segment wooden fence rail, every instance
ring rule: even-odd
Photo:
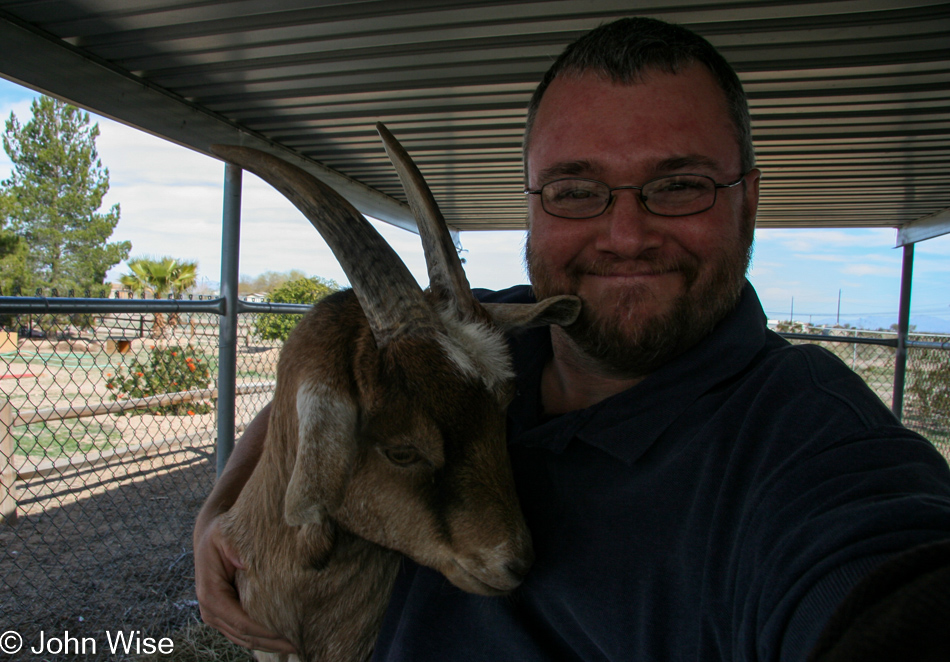
[[[17,478],[17,471],[13,462],[14,442],[10,429],[11,413],[11,404],[7,400],[0,409],[0,517],[4,523],[13,524],[17,521],[16,499],[13,493],[14,485]]]
[[[78,467],[99,464],[125,456],[143,454],[182,439],[163,439],[107,451],[95,451],[57,460],[46,460],[33,466],[18,468],[15,459],[16,444],[12,432],[12,428],[39,422],[88,417],[193,401],[217,399],[218,388],[209,388],[130,399],[122,402],[102,402],[13,412],[11,403],[7,400],[0,408],[0,522],[13,525],[17,520],[17,504],[14,488],[15,482],[66,471]],[[273,391],[276,381],[237,384],[236,394],[241,395]]]

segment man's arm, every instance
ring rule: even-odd
[[[247,427],[197,518],[193,537],[196,589],[202,620],[220,631],[231,641],[247,648],[282,653],[295,653],[293,646],[279,635],[252,621],[241,607],[234,584],[235,570],[244,568],[237,554],[221,534],[219,516],[228,510],[234,503],[257,464],[262,452],[271,407],[268,403]]]
[[[950,659],[950,633],[946,627],[950,618],[950,540],[924,545],[894,556],[856,586],[828,623],[820,640],[809,658],[809,662],[847,662],[855,659],[864,662],[889,662],[896,660],[911,662],[944,662]]]

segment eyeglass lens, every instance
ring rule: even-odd
[[[674,216],[698,213],[711,207],[715,200],[716,187],[713,179],[699,175],[678,175],[652,180],[643,186],[639,195],[645,207],[654,214]],[[605,183],[584,179],[561,179],[547,184],[540,189],[543,207],[549,214],[570,218],[587,218],[597,216],[605,211],[611,200],[611,189]],[[618,187],[612,190],[635,189],[641,187]]]

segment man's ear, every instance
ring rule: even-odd
[[[753,212],[753,218],[757,209],[759,198],[759,189],[762,172],[757,168],[753,168],[746,176],[746,181],[745,192],[747,208]]]
[[[357,450],[356,437],[357,407],[348,395],[333,391],[324,385],[304,382],[297,391],[298,443],[295,462],[285,495],[284,518],[292,526],[322,522],[326,515],[337,510],[342,503],[352,470]]]

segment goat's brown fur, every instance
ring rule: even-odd
[[[507,403],[507,383],[492,393],[475,379],[464,379],[431,338],[403,337],[379,351],[355,297],[350,290],[324,300],[302,320],[282,351],[274,400],[262,459],[225,521],[225,533],[234,543],[248,570],[237,577],[242,604],[252,618],[289,638],[305,660],[362,660],[369,657],[402,552],[451,576],[465,589],[494,594],[515,586],[531,562],[531,547],[512,486],[498,413]],[[299,440],[297,394],[301,388],[321,389],[353,423],[351,448],[310,448],[328,443],[323,439]],[[319,511],[338,501],[316,520],[293,526],[285,520],[287,491],[302,452],[319,454],[307,475],[310,486],[324,494],[312,495]],[[500,572],[511,576],[491,578],[495,586],[462,572],[454,563],[453,554],[469,554],[474,567],[487,561],[478,557],[509,544]],[[394,466],[384,453],[405,447],[412,448],[424,458],[408,467]],[[342,500],[330,493],[342,488]],[[486,435],[485,425],[497,427]],[[336,488],[343,476],[347,484]]]
[[[401,264],[385,267],[400,289],[391,301],[383,283],[372,267],[389,249],[356,211],[317,181],[271,157],[240,148],[221,148],[221,152],[266,177],[276,171],[275,180],[334,247],[356,288],[325,298],[297,325],[281,352],[275,393],[262,455],[233,507],[223,516],[222,527],[246,566],[235,578],[242,604],[251,618],[288,638],[306,661],[354,662],[370,655],[402,554],[435,569],[464,590],[487,595],[502,594],[518,586],[533,560],[530,536],[518,506],[505,444],[505,409],[510,398],[513,378],[502,329],[573,321],[581,305],[575,297],[560,297],[527,307],[481,307],[471,294],[443,222],[436,210],[420,221],[433,281],[444,285],[423,295]],[[415,206],[435,206],[418,172],[408,178]],[[381,133],[403,177],[408,157],[383,127]],[[369,247],[361,265],[352,243],[364,241]],[[405,301],[411,311],[402,319],[392,300]],[[334,208],[324,216],[319,209],[329,203]]]

